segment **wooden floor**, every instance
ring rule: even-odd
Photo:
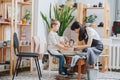
[[[120,80],[120,72],[107,72],[103,73],[99,73],[97,79],[98,80]],[[23,72],[19,73],[17,77],[15,77],[15,80],[38,80],[37,72],[35,71],[34,70],[31,74],[29,71],[25,71],[27,72]],[[56,71],[52,71],[51,70],[50,75],[49,77],[49,72],[46,70],[44,70],[42,71],[43,75],[42,80],[57,80],[55,78],[58,74],[58,72]],[[4,74],[0,75],[0,80],[11,80],[11,77],[7,75],[3,76],[5,75]],[[76,79],[69,79],[72,80],[78,80]],[[83,78],[82,80],[84,80]]]

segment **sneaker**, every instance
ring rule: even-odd
[[[68,75],[64,75],[61,74],[58,76],[66,78],[68,77]]]
[[[67,74],[70,75],[74,75],[74,71],[73,71],[69,69],[67,69]]]
[[[64,72],[62,72],[58,74],[60,75],[58,76],[63,77],[68,77],[68,75]]]
[[[58,73],[61,75],[68,75],[63,71]]]

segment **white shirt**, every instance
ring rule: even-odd
[[[99,35],[93,28],[89,27],[86,28],[88,36],[92,38],[92,39],[101,40]]]
[[[58,36],[58,34],[56,32],[52,31],[50,31],[48,37],[48,50],[53,54],[57,55],[61,55],[62,54],[57,51],[58,50],[60,49],[55,46],[60,43],[60,36]]]

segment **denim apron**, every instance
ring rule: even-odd
[[[97,61],[97,59],[102,52],[103,50],[103,43],[99,40],[94,39],[93,38],[92,43],[90,48],[83,49],[85,50],[82,51],[87,53],[86,58],[87,56],[87,63],[90,65],[92,65],[96,63]],[[86,43],[88,39],[86,39],[84,40]]]

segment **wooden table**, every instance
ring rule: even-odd
[[[77,62],[75,68],[74,66],[74,71],[78,73],[78,80],[81,80],[81,73],[84,74],[86,74],[86,59],[79,59]],[[72,56],[65,56],[66,62],[68,64],[70,64],[72,60]]]

